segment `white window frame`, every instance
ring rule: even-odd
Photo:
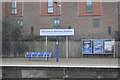
[[[18,1],[14,0],[11,2],[11,14],[17,14],[17,2]]]
[[[54,0],[48,0],[47,5],[47,12],[50,13],[54,13]]]
[[[87,14],[92,13],[93,13],[93,4],[92,0],[86,0],[86,13],[89,13]]]

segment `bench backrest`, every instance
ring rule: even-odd
[[[26,52],[25,57],[51,57],[51,52]]]

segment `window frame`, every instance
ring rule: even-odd
[[[17,14],[18,10],[17,12],[17,7],[18,5],[16,0],[13,0],[11,3],[11,14],[13,15]]]
[[[56,28],[56,24],[58,24],[58,28],[60,25],[60,19],[54,19],[54,25]],[[55,22],[56,22],[56,23],[55,24]],[[58,22],[59,23],[57,23],[57,22]]]
[[[93,27],[100,27],[100,19],[99,18],[95,18],[94,20],[93,18]]]
[[[86,14],[92,14],[93,12],[93,4],[92,0],[86,0]]]
[[[30,27],[31,33],[31,35],[34,35],[34,27],[32,26]]]
[[[110,26],[108,26],[108,35],[111,35],[112,29],[112,27]]]
[[[47,12],[48,14],[53,14],[54,13],[54,0],[47,0]],[[50,4],[52,4],[51,6]],[[51,9],[51,10],[50,9]],[[49,11],[50,10],[50,11]]]

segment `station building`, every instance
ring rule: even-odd
[[[40,33],[40,29],[54,29],[56,28],[54,22],[59,22],[59,29],[74,29],[75,31],[75,36],[70,37],[71,39],[75,39],[92,38],[104,38],[102,39],[110,38],[114,38],[115,33],[114,32],[118,30],[118,9],[119,3],[117,2],[98,2],[100,1],[94,2],[94,0],[86,0],[83,2],[80,1],[76,2],[58,2],[57,5],[62,5],[58,7],[56,7],[53,0],[48,0],[44,2],[17,2],[17,0],[13,0],[12,2],[3,2],[2,5],[2,9],[3,19],[12,16],[12,17],[16,16],[19,18],[18,25],[22,27],[23,35],[27,37],[27,36],[34,35],[39,35]],[[58,8],[58,20],[56,20],[56,8]]]

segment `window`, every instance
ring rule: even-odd
[[[23,20],[18,20],[18,26],[23,26]]]
[[[101,14],[101,4],[100,0],[80,0],[78,7],[78,12],[79,12],[78,16],[100,16]],[[82,2],[81,3],[81,1],[82,1]]]
[[[87,0],[86,3],[86,13],[91,14],[89,13],[93,13],[92,6],[92,0]]]
[[[35,34],[34,33],[34,27],[31,27],[31,35]]]
[[[61,3],[61,0],[57,0],[57,4],[58,6],[57,8],[56,4],[54,4],[54,1],[56,1],[56,0],[41,0],[43,2],[40,2],[40,15],[43,16],[56,16],[56,6],[58,11],[58,15],[61,15],[61,5],[60,7]]]
[[[54,19],[54,24],[55,28],[57,26],[55,25],[60,26],[60,20],[58,19]]]
[[[12,1],[11,4],[11,14],[17,14],[17,1]]]
[[[110,36],[111,32],[111,26],[108,26],[108,33]]]
[[[99,27],[100,25],[100,20],[98,19],[93,19],[93,27]]]
[[[54,5],[53,0],[48,0],[47,7],[47,12],[49,13],[53,13],[54,11]]]

